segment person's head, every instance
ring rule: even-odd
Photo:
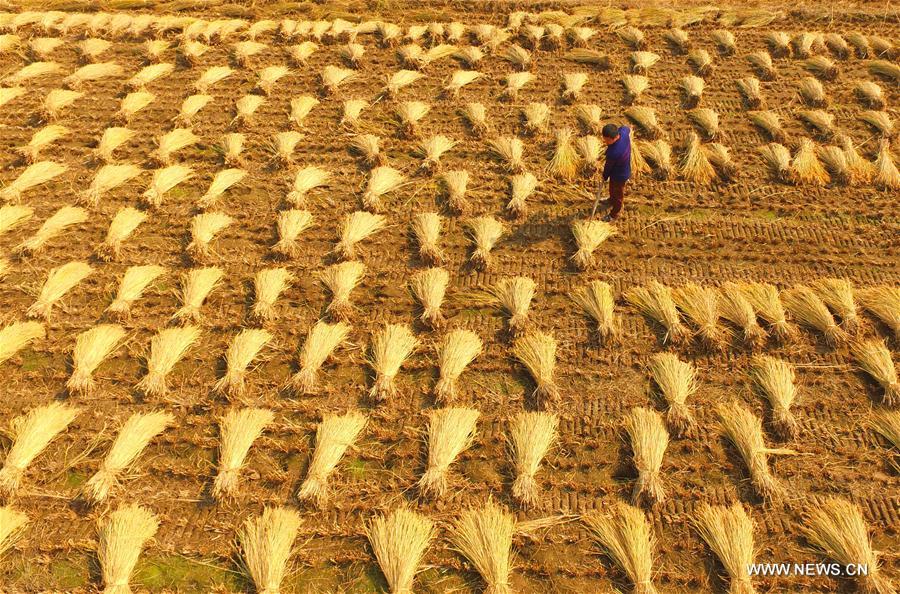
[[[613,123],[609,123],[603,126],[601,133],[603,140],[606,145],[610,145],[619,139],[619,130],[617,126]]]

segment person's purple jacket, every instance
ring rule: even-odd
[[[626,126],[621,126],[618,131],[620,136],[618,140],[606,147],[605,159],[605,163],[602,177],[604,181],[611,179],[617,181],[626,181],[630,179],[631,175],[631,148],[630,129]]]

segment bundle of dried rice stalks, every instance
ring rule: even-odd
[[[63,79],[63,84],[70,89],[77,89],[87,82],[95,82],[107,78],[123,76],[124,72],[122,66],[112,62],[105,62],[88,64],[79,68],[71,74]]]
[[[41,151],[58,140],[66,136],[70,133],[69,129],[62,125],[52,124],[44,127],[35,132],[27,145],[20,147],[16,149],[23,157],[26,163],[30,164],[39,160]]]
[[[384,576],[392,593],[412,592],[414,579],[426,550],[436,534],[433,522],[426,517],[408,509],[401,507],[389,513],[378,517],[366,524],[366,534]]]
[[[688,119],[699,129],[705,140],[713,140],[717,137],[719,129],[719,117],[717,112],[708,108],[697,108],[688,112]]]
[[[98,535],[97,555],[104,585],[104,594],[129,594],[131,590],[129,583],[143,547],[156,534],[159,524],[158,518],[149,509],[135,504],[121,506],[108,516],[98,521]]]
[[[510,423],[508,442],[515,463],[516,477],[512,487],[513,496],[525,507],[536,507],[539,503],[539,489],[535,477],[545,456],[557,439],[559,420],[556,414],[541,412],[522,412],[513,417]]]
[[[867,37],[859,32],[851,32],[846,35],[847,40],[852,47],[857,58],[865,58],[869,57],[870,45]]]
[[[710,74],[714,68],[712,59],[709,53],[703,49],[696,49],[688,53],[687,60],[693,67],[696,75],[704,77]]]
[[[535,283],[531,278],[518,276],[502,279],[489,290],[491,294],[501,308],[505,309],[510,316],[508,323],[509,330],[514,334],[520,334],[525,330],[528,320],[528,311],[535,292]]]
[[[829,51],[836,57],[839,59],[847,59],[850,55],[851,52],[850,47],[847,42],[840,34],[832,32],[824,35],[824,42]]]
[[[304,137],[305,134],[292,130],[276,133],[273,137],[273,145],[272,149],[274,153],[273,161],[277,166],[285,167],[293,164],[293,155],[297,145]]]
[[[442,156],[456,146],[457,142],[443,135],[439,134],[421,142],[418,147],[418,154],[423,160],[419,168],[429,175],[440,170],[440,160]]]
[[[307,40],[300,43],[300,44],[289,46],[286,50],[291,61],[295,66],[302,67],[306,67],[308,60],[318,49],[318,45],[311,41]]]
[[[326,95],[336,95],[340,86],[354,77],[356,73],[354,70],[342,68],[332,65],[326,65],[321,74],[321,81],[323,90]]]
[[[651,526],[642,510],[622,502],[616,501],[605,515],[595,510],[581,517],[597,542],[607,555],[627,576],[634,585],[633,594],[656,594],[657,590],[652,581],[655,540]]]
[[[869,81],[862,81],[857,83],[854,90],[863,106],[877,110],[882,110],[886,107],[886,102],[882,88],[877,83]]]
[[[734,34],[727,30],[720,29],[712,31],[711,36],[719,51],[723,55],[733,55],[736,50],[736,40]]]
[[[771,177],[775,180],[780,182],[787,183],[791,181],[793,176],[791,169],[791,157],[787,148],[780,144],[776,143],[771,143],[764,146],[759,147],[759,151],[770,172]]]
[[[116,160],[114,153],[119,147],[128,142],[136,135],[136,131],[123,127],[113,127],[105,129],[95,150],[97,157],[110,164]]]
[[[593,267],[596,263],[593,256],[593,252],[610,237],[616,234],[616,228],[609,223],[595,220],[579,220],[572,223],[572,232],[578,249],[572,258],[579,269],[584,270]]]
[[[897,56],[893,42],[888,39],[877,35],[870,35],[868,38],[872,52],[874,56],[882,57],[889,60],[896,59]]]
[[[580,104],[575,107],[575,115],[577,119],[587,132],[594,134],[601,134],[603,125],[602,116],[602,111],[600,107],[594,104]]]
[[[6,498],[11,497],[19,489],[25,470],[58,434],[64,431],[80,412],[80,409],[55,401],[50,404],[34,408],[24,414],[13,419],[7,432],[12,442],[0,471],[0,493]]]
[[[292,376],[290,381],[292,386],[298,395],[308,395],[315,394],[319,391],[318,381],[319,371],[324,363],[331,358],[338,347],[346,341],[350,331],[350,326],[343,322],[339,322],[331,324],[320,320],[309,331],[299,357],[300,370]]]
[[[34,212],[31,207],[19,205],[5,205],[0,208],[0,235],[9,231],[15,227],[31,219]]]
[[[686,403],[687,398],[697,391],[696,373],[694,367],[689,363],[681,361],[677,356],[671,353],[660,353],[653,356],[650,362],[649,367],[653,380],[668,407],[666,415],[666,423],[674,434],[679,437],[685,436],[693,433],[696,423],[692,414]]]
[[[246,391],[246,378],[247,368],[256,357],[261,349],[271,341],[273,335],[266,330],[251,328],[243,330],[234,337],[225,354],[226,372],[224,376],[214,384],[213,390],[230,397],[242,397]]]
[[[750,303],[758,315],[770,326],[775,337],[782,342],[789,342],[797,337],[797,329],[785,319],[785,311],[782,305],[778,290],[774,285],[763,283],[745,283],[738,286],[741,292]]]
[[[671,341],[679,344],[690,335],[682,323],[672,295],[672,290],[656,281],[652,281],[647,287],[636,287],[625,293],[626,300],[641,311],[641,313],[663,327],[667,331],[663,338],[663,343]]]
[[[660,55],[647,51],[636,51],[631,53],[630,57],[631,67],[631,72],[634,74],[642,74],[646,75],[651,67],[657,63],[660,59]]]
[[[467,227],[471,235],[474,246],[470,259],[474,265],[482,269],[486,269],[490,267],[493,259],[490,253],[494,246],[498,243],[504,232],[504,228],[503,224],[492,217],[488,216],[482,216],[468,221]]]
[[[807,58],[813,54],[816,49],[821,47],[823,39],[820,38],[820,33],[802,32],[796,35],[791,41],[791,45],[795,57],[800,58]]]
[[[515,175],[510,178],[510,189],[511,195],[506,207],[514,216],[518,217],[524,215],[527,210],[526,200],[532,195],[537,186],[538,182],[536,178],[533,174],[528,172]]]
[[[470,68],[476,67],[483,58],[485,54],[479,47],[473,46],[467,46],[460,49],[453,54],[453,57],[461,62],[466,66]]]
[[[838,69],[836,64],[830,59],[825,56],[818,55],[803,61],[801,66],[816,77],[825,80],[832,81],[836,79],[838,75]]]
[[[410,283],[413,294],[422,306],[423,312],[420,318],[425,324],[433,328],[438,328],[444,325],[445,319],[440,309],[444,299],[449,281],[449,273],[441,268],[429,268],[418,273],[413,276]]]
[[[375,374],[375,380],[369,392],[370,397],[379,401],[396,397],[398,390],[394,382],[395,378],[406,359],[410,356],[417,346],[418,342],[408,327],[401,324],[387,324],[382,330],[376,333],[372,340],[370,364]]]
[[[511,552],[512,546],[512,539],[516,531],[516,518],[490,498],[482,508],[469,508],[463,511],[451,530],[451,540],[455,549],[463,555],[473,566],[488,586],[487,591],[493,594],[511,594],[511,587],[509,577],[512,566]]]
[[[407,101],[399,104],[395,111],[400,128],[400,134],[407,138],[415,138],[418,134],[417,124],[430,112],[430,106],[424,102],[418,101]]]
[[[668,29],[663,35],[667,42],[679,53],[683,54],[688,52],[691,47],[691,43],[689,35],[685,30],[675,28],[677,29]]]
[[[189,325],[187,326],[166,328],[158,332],[151,340],[150,352],[147,358],[147,373],[135,387],[148,396],[156,397],[163,396],[168,390],[166,377],[199,337],[200,331],[198,327]]]
[[[531,63],[531,53],[523,48],[515,44],[509,46],[501,57],[508,61],[512,66],[520,71],[524,71],[528,69]]]
[[[504,79],[505,85],[502,96],[507,98],[511,101],[517,101],[519,91],[526,85],[535,79],[535,75],[530,72],[516,72],[507,75]]]
[[[687,109],[691,109],[700,104],[705,85],[704,79],[690,75],[683,78],[681,82],[681,86],[683,98],[683,106]]]
[[[740,503],[734,503],[729,507],[704,504],[698,511],[692,522],[694,527],[707,545],[715,554],[730,578],[729,593],[734,594],[754,594],[755,590],[752,584],[749,569],[754,564],[755,550],[753,531],[753,521]]]
[[[291,191],[286,195],[286,200],[292,203],[295,207],[300,208],[304,206],[306,202],[306,196],[312,190],[319,187],[326,186],[331,176],[331,172],[318,166],[308,166],[299,169],[295,175]]]
[[[780,118],[775,112],[769,111],[757,111],[750,114],[751,122],[761,130],[774,142],[784,143],[786,135],[781,125]]]
[[[806,105],[819,108],[828,106],[828,99],[826,95],[825,90],[821,82],[817,79],[813,77],[805,77],[800,82],[798,88],[798,92],[801,98]]]
[[[293,544],[302,521],[297,511],[283,507],[266,507],[260,516],[246,519],[238,534],[244,568],[251,579],[257,592],[278,594],[285,576],[288,572],[288,563],[293,552]]]
[[[504,162],[504,166],[509,172],[516,173],[520,173],[524,171],[525,165],[523,158],[524,146],[522,142],[519,138],[506,136],[490,140],[489,145],[492,153],[497,157]]]
[[[877,134],[884,138],[892,138],[896,133],[894,122],[889,113],[882,111],[875,111],[870,110],[862,112],[859,116],[859,119],[868,125]]]
[[[73,371],[65,386],[71,394],[89,394],[96,388],[96,382],[93,377],[93,373],[102,362],[119,347],[125,335],[125,329],[115,324],[101,324],[78,335],[72,357],[72,363]]]
[[[326,268],[319,278],[333,296],[326,309],[326,313],[339,320],[346,320],[352,315],[354,307],[350,300],[350,295],[353,289],[360,281],[365,271],[365,265],[356,261],[349,261],[333,265]]]
[[[875,164],[875,172],[873,181],[877,188],[888,190],[895,190],[900,188],[900,172],[894,162],[889,141],[883,138],[880,142],[880,146],[877,158]]]
[[[900,78],[900,67],[892,62],[885,60],[873,60],[868,63],[868,69],[871,74],[882,77],[890,82],[897,82]]]
[[[105,165],[98,171],[88,189],[81,193],[80,200],[92,206],[96,206],[99,202],[101,196],[133,179],[143,172],[138,166],[131,164],[126,165]]]
[[[82,208],[70,206],[63,206],[46,220],[44,222],[35,234],[24,241],[14,249],[19,253],[27,255],[40,252],[50,240],[58,235],[65,229],[73,225],[79,224],[87,220],[87,212]],[[6,214],[5,210],[2,214]]]
[[[239,410],[231,410],[219,421],[219,432],[220,438],[218,452],[218,468],[212,489],[212,496],[218,500],[236,495],[240,472],[250,448],[255,440],[260,436],[265,427],[273,421],[275,415],[271,410],[256,408],[247,408]]]
[[[800,110],[797,114],[800,119],[817,135],[823,139],[828,139],[832,138],[835,132],[834,127],[835,116],[823,110]]]
[[[717,173],[719,178],[727,182],[734,180],[738,175],[738,170],[731,158],[729,148],[719,143],[710,143],[704,147],[707,158]]]
[[[172,158],[174,154],[182,150],[199,142],[200,140],[189,128],[176,128],[160,137],[158,141],[158,147],[153,156],[157,162],[165,166],[171,165]]]
[[[442,498],[448,488],[447,474],[451,465],[461,452],[469,447],[474,439],[477,421],[480,413],[476,409],[464,408],[444,408],[431,411],[429,423],[428,450],[428,458],[426,470],[418,483],[419,488],[424,495],[436,498]]]
[[[659,140],[644,142],[640,143],[638,152],[644,161],[644,167],[647,171],[652,166],[656,177],[661,180],[665,180],[672,176],[673,166],[671,162],[671,147],[665,140]],[[635,152],[634,147],[639,145],[633,145],[632,161],[634,161]],[[632,164],[633,171],[639,168]]]
[[[654,505],[665,501],[665,494],[660,475],[660,470],[663,457],[668,445],[669,436],[662,419],[657,412],[645,408],[634,407],[626,417],[624,423],[625,430],[628,434],[633,454],[634,464],[640,474],[633,488],[632,503],[636,505],[645,497]]]
[[[838,166],[843,165],[846,183],[866,183],[870,181],[875,174],[875,168],[874,164],[861,156],[852,141],[848,136],[843,136],[841,139],[843,158],[843,164],[835,157],[835,163],[829,163],[826,156],[822,155],[826,166],[832,169],[831,174],[834,175],[834,171]]]
[[[314,452],[306,478],[297,494],[299,500],[312,500],[317,507],[323,507],[328,498],[328,478],[348,448],[354,444],[367,423],[367,417],[360,412],[352,411],[342,415],[325,414],[321,423],[317,426]]]
[[[774,81],[777,77],[777,73],[773,65],[771,56],[768,52],[761,51],[748,54],[747,59],[759,78],[764,81]]]
[[[546,103],[536,102],[531,102],[521,111],[524,119],[524,132],[532,135],[546,132],[547,130],[550,113],[550,108]]]
[[[293,125],[299,129],[302,129],[306,118],[315,106],[319,105],[319,100],[314,97],[307,95],[291,99],[290,104],[291,109],[288,118]]]
[[[803,530],[806,540],[814,547],[820,550],[829,558],[845,566],[865,567],[867,571],[858,577],[861,591],[876,594],[893,594],[895,590],[889,578],[880,571],[879,553],[873,549],[864,517],[859,507],[847,500],[834,497],[830,497],[810,507]]]
[[[643,106],[633,106],[628,108],[624,111],[624,115],[638,126],[644,134],[650,139],[655,139],[664,135],[663,130],[658,123],[655,109]]]
[[[846,330],[852,332],[858,329],[860,322],[857,312],[857,307],[852,284],[845,279],[825,278],[812,282],[812,288],[831,311],[841,319],[841,326]]]
[[[423,261],[432,265],[439,265],[444,259],[444,255],[443,251],[439,245],[440,234],[442,223],[442,219],[437,213],[431,212],[415,214],[412,225],[412,232],[419,246],[419,254]]]
[[[610,68],[611,64],[610,58],[608,54],[598,50],[590,49],[576,48],[568,52],[565,56],[568,59],[577,63],[593,66],[600,70],[606,70]],[[648,64],[649,60],[643,57],[638,59],[642,68],[646,63],[648,68],[653,64]]]
[[[588,81],[588,74],[581,72],[575,72],[573,73],[564,73],[562,79],[562,99],[567,102],[571,103],[578,99],[585,85]]]
[[[793,367],[786,361],[768,356],[759,356],[754,359],[751,371],[751,376],[757,388],[769,402],[772,408],[772,425],[778,435],[785,439],[794,439],[798,432],[798,426],[793,414],[790,409],[796,398],[795,377]]]
[[[557,344],[555,339],[552,335],[539,331],[531,331],[516,340],[513,346],[513,354],[527,369],[535,382],[536,386],[533,396],[541,407],[545,407],[559,400],[560,392],[554,378]]]
[[[858,366],[861,370],[870,376],[880,385],[884,392],[882,399],[886,406],[896,406],[900,401],[900,381],[889,350],[883,341],[875,340],[868,340],[863,342],[858,342],[851,345],[851,351]]]
[[[81,491],[81,497],[92,504],[102,503],[107,497],[109,493],[118,483],[119,476],[129,469],[154,437],[161,433],[175,421],[174,416],[165,412],[134,413],[125,421],[97,472],[87,481]]]
[[[889,411],[883,410],[873,413],[870,419],[870,427],[875,431],[883,436],[890,446],[900,451],[900,411]],[[0,538],[0,543],[2,543],[2,538]],[[0,550],[2,550],[2,545],[0,545]]]
[[[881,285],[862,290],[857,292],[857,297],[863,308],[882,322],[894,333],[895,338],[900,339],[900,287]]]
[[[45,160],[30,165],[14,180],[0,190],[0,201],[15,202],[19,200],[24,192],[30,189],[49,182],[69,169],[67,165]]]
[[[18,86],[12,87],[0,87],[0,107],[4,106],[9,103],[25,94],[26,92],[25,88]]]
[[[333,251],[344,259],[351,260],[357,258],[357,244],[386,227],[386,220],[384,216],[363,211],[356,211],[346,216],[342,222],[339,240]]]
[[[171,63],[157,63],[143,68],[136,73],[129,79],[125,82],[126,88],[133,90],[140,90],[151,83],[168,76],[174,71],[175,65]]]
[[[818,155],[831,180],[839,184],[845,184],[849,183],[851,176],[846,154],[844,150],[837,146],[829,145],[830,146],[819,147]]]
[[[258,322],[263,323],[275,318],[275,302],[279,296],[293,280],[293,276],[286,268],[270,268],[261,270],[254,276],[254,294],[255,298],[251,313],[252,317]]]
[[[771,473],[769,468],[767,459],[769,454],[794,454],[793,450],[781,449],[774,449],[766,447],[764,440],[761,420],[744,407],[736,403],[728,405],[718,405],[717,410],[725,437],[732,443],[739,453],[749,471],[752,485],[757,494],[765,500],[775,499],[782,494],[783,488]]]
[[[49,76],[61,73],[62,69],[61,65],[55,62],[43,61],[35,61],[23,67],[14,73],[6,77],[4,80],[10,84],[15,85],[38,78]]]
[[[351,68],[358,69],[360,66],[361,60],[365,52],[365,46],[357,43],[349,43],[339,49],[338,54]]]
[[[28,521],[28,516],[24,513],[16,510],[9,506],[2,506],[0,509],[0,555],[2,555],[11,548],[16,540],[21,534],[25,525]]]
[[[483,76],[481,72],[470,70],[456,70],[451,77],[451,78],[445,86],[444,91],[449,95],[453,97],[457,97],[461,89],[465,86],[477,80]]]
[[[798,322],[822,333],[826,343],[833,346],[846,341],[848,337],[844,329],[838,326],[827,306],[813,290],[803,285],[796,285],[790,289],[782,292],[781,298],[785,306]]]
[[[601,170],[602,162],[604,155],[604,148],[600,141],[600,139],[593,135],[588,135],[580,137],[576,140],[575,147],[581,162],[580,167],[583,175],[590,177]]]
[[[702,185],[706,185],[712,182],[716,177],[716,171],[710,161],[706,152],[701,144],[700,139],[695,132],[691,132],[689,136],[681,159],[680,168],[681,174],[685,179]]]
[[[147,286],[166,271],[164,267],[152,265],[128,267],[125,272],[120,282],[115,298],[106,310],[115,317],[127,318],[130,316],[130,306],[136,299],[140,298]]]
[[[576,175],[578,171],[578,155],[573,146],[572,139],[574,133],[572,129],[567,127],[557,129],[555,136],[554,152],[549,164],[548,169],[551,174],[565,181],[571,181]]]
[[[437,349],[439,373],[439,378],[434,389],[436,401],[445,404],[455,400],[458,380],[465,368],[481,353],[483,345],[479,336],[470,330],[457,329],[449,332],[441,342]]]
[[[760,83],[759,79],[751,76],[739,79],[736,82],[739,91],[744,101],[746,108],[751,109],[757,109],[761,106],[763,101],[761,96]]]
[[[26,316],[30,318],[38,318],[49,319],[54,305],[68,292],[93,272],[93,268],[85,262],[73,261],[54,268],[50,270],[36,300],[26,311]]]
[[[830,182],[831,178],[819,159],[817,154],[816,147],[812,140],[808,139],[803,139],[798,150],[791,163],[790,172],[790,178],[793,182],[801,185],[805,184],[823,186]]]
[[[412,84],[425,76],[420,72],[416,70],[407,70],[403,69],[394,73],[387,78],[385,87],[382,92],[386,97],[394,97],[398,94],[400,90]]]
[[[38,62],[48,60],[52,57],[51,55],[58,49],[65,44],[65,40],[53,37],[33,37],[28,44],[28,53],[32,59]],[[96,41],[103,41],[101,40],[93,40]]]
[[[725,282],[720,293],[720,312],[723,318],[729,321],[740,331],[741,339],[744,343],[752,348],[760,346],[765,342],[766,334],[757,322],[756,313],[753,305],[744,292],[742,286],[731,282]]]
[[[208,260],[213,253],[209,245],[218,234],[232,223],[233,219],[224,213],[216,212],[210,212],[194,216],[191,222],[191,240],[186,249],[188,253],[194,262],[202,262]]]
[[[370,134],[361,134],[354,137],[351,141],[349,146],[350,150],[360,156],[365,165],[371,167],[378,167],[382,165],[384,160],[383,155],[380,150],[380,137]]]
[[[25,322],[14,322],[0,329],[0,364],[9,359],[22,349],[32,342],[39,339],[44,339],[46,335],[45,329],[42,323],[31,321]]]
[[[632,26],[627,26],[616,30],[616,33],[619,38],[633,50],[643,50],[647,45],[646,37],[642,31]]]
[[[460,113],[465,120],[473,134],[478,137],[487,132],[488,127],[486,109],[482,103],[475,102],[471,102],[466,104]]]

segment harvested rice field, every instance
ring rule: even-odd
[[[561,3],[359,1],[345,3],[49,2],[32,9],[0,3],[0,299],[0,588],[2,592],[356,593],[371,592],[867,592],[887,594],[900,588],[900,149],[900,12],[888,4],[776,7],[601,8]],[[608,122],[632,126],[632,177],[621,218],[606,223],[592,205],[605,159],[601,128]],[[790,564],[785,575],[755,575],[754,563]],[[836,563],[830,572],[792,567]]]

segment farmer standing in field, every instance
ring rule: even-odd
[[[609,199],[603,203],[610,205],[610,211],[603,217],[604,221],[616,220],[623,206],[624,192],[625,185],[631,176],[631,148],[630,129],[626,126],[617,127],[615,124],[609,123],[602,128],[602,139],[607,146],[605,156],[605,163],[602,176],[604,182],[609,181]],[[602,184],[598,189],[594,210],[601,199]]]

